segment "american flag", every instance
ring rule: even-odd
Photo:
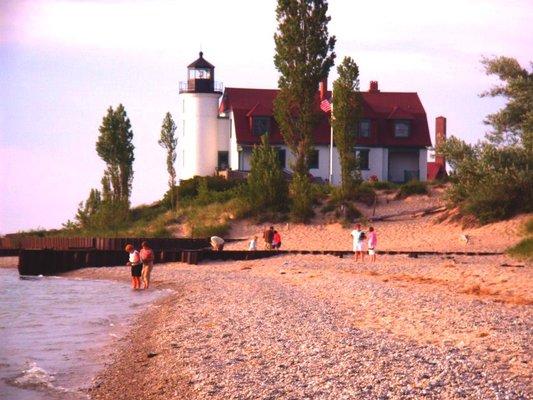
[[[320,106],[321,110],[325,112],[330,112],[331,110],[331,102],[329,99],[325,99],[321,101]]]

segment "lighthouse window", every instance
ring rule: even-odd
[[[219,170],[224,170],[228,168],[229,162],[229,155],[228,151],[219,151],[218,154],[218,166]]]
[[[270,132],[270,117],[261,116],[259,117],[253,117],[252,127],[252,131],[253,135],[258,136],[260,136],[264,134],[269,134]]]
[[[189,71],[189,79],[210,79],[211,71],[208,69],[193,69]]]

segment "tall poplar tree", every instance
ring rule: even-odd
[[[341,193],[344,198],[349,197],[356,185],[361,180],[360,171],[355,153],[355,147],[357,139],[357,134],[358,124],[362,110],[361,105],[361,95],[359,91],[359,68],[353,59],[349,57],[345,57],[340,65],[337,67],[338,77],[333,84],[333,94],[332,123],[335,144],[338,149],[341,167]]]
[[[274,102],[274,115],[287,145],[294,156],[294,161],[291,166],[294,172],[294,177],[291,183],[290,193],[293,201],[292,210],[293,217],[299,220],[306,220],[312,213],[312,203],[310,187],[308,161],[311,154],[313,142],[312,133],[320,118],[320,111],[317,106],[317,91],[319,82],[327,77],[330,69],[334,63],[335,55],[333,51],[336,37],[329,35],[327,26],[331,18],[327,15],[328,5],[326,0],[278,0],[276,12],[278,27],[274,36],[276,53],[274,57],[274,64],[280,75],[278,81],[279,93]]]
[[[167,112],[163,121],[160,137],[158,144],[162,147],[167,150],[166,165],[167,163],[167,171],[169,175],[169,179],[168,181],[170,193],[170,203],[173,210],[176,205],[175,191],[176,181],[176,173],[174,165],[176,158],[176,154],[177,138],[175,137],[176,125],[169,111]]]
[[[269,145],[268,134],[261,135],[261,144],[253,148],[251,159],[251,168],[247,180],[251,204],[253,204],[254,208],[260,211],[270,210],[271,211],[278,211],[282,210],[286,207],[287,195],[287,187],[276,149]]]
[[[105,174],[109,180],[111,187],[113,201],[119,201],[129,205],[133,175],[134,147],[132,142],[133,138],[133,134],[130,121],[122,104],[119,104],[115,111],[110,106],[105,116],[99,129],[100,134],[96,144],[96,149],[98,154],[106,164],[106,169]]]

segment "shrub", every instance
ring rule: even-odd
[[[507,253],[517,258],[522,259],[533,260],[533,237],[529,237],[521,240],[518,244],[508,249]]]
[[[307,222],[314,214],[312,207],[314,197],[313,194],[313,188],[307,176],[300,174],[295,174],[291,182],[290,189],[290,196],[292,201],[291,210],[291,220],[298,222]]]
[[[171,189],[169,188],[165,193],[160,203],[162,207],[168,210],[172,210],[172,203],[171,199],[172,199],[171,193]],[[174,194],[174,200],[176,203],[178,202],[179,188],[178,186],[174,186],[172,190],[173,190]]]
[[[207,238],[213,236],[218,236],[222,237],[228,233],[229,227],[228,222],[223,223],[208,225],[200,224],[191,226],[191,238]]]
[[[335,209],[335,216],[340,223],[345,227],[349,226],[351,224],[356,220],[362,217],[362,213],[351,203],[346,201],[343,201],[338,204]]]
[[[362,203],[367,204],[365,205],[370,206],[375,203],[376,198],[376,194],[374,190],[371,185],[367,183],[364,183],[358,186],[354,191],[353,195],[353,199]]]
[[[399,191],[396,196],[397,199],[406,198],[412,195],[428,194],[427,185],[423,182],[415,180],[412,180],[400,186]]]
[[[242,184],[238,181],[228,180],[219,176],[214,176],[202,177],[196,176],[190,179],[181,181],[177,189],[178,199],[189,199],[197,196],[202,181],[208,190],[214,192],[224,192]]]
[[[399,186],[389,181],[373,181],[375,182],[371,182],[370,184],[374,189],[379,190],[390,190],[395,189]]]

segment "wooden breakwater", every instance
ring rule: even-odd
[[[324,250],[276,250],[254,251],[236,251],[232,250],[224,251],[198,250],[184,250],[182,253],[182,262],[186,262],[190,264],[198,264],[205,260],[220,260],[224,261],[233,260],[251,260],[265,258],[280,255],[330,255],[342,258],[347,257],[354,257],[354,251]],[[375,252],[380,255],[404,255],[413,258],[417,258],[421,256],[442,256],[446,257],[461,256],[491,256],[504,254],[500,252],[478,252],[472,251],[468,252],[456,251],[445,252],[429,251],[406,251],[382,250]]]
[[[56,250],[44,249],[45,250],[25,249],[19,251],[19,275],[52,275],[77,269],[89,267],[118,266],[127,264],[128,255],[122,250],[106,250],[84,249]],[[218,252],[207,249],[185,249],[181,250],[168,250],[154,251],[155,263],[180,262],[196,265],[204,261],[211,260],[234,261],[259,259],[281,255],[330,255],[338,257],[353,257],[353,251],[322,250],[291,250],[269,251],[239,251],[231,250]],[[421,256],[441,256],[445,257],[462,256],[487,256],[503,254],[498,252],[444,252],[422,251],[389,251],[385,250],[376,252],[381,255],[402,255],[414,258]]]
[[[93,267],[116,266],[125,265],[128,260],[128,254],[121,250],[96,250],[92,249],[86,250],[52,250],[46,249],[42,250],[28,249],[19,250],[19,260],[18,269],[20,275],[53,275],[82,268]],[[154,251],[154,263],[182,261],[182,250],[166,250],[164,251]],[[183,261],[188,262],[187,258]]]
[[[196,249],[202,249],[210,246],[209,238],[137,238],[128,237],[123,238],[83,237],[73,237],[69,238],[59,237],[10,237],[0,238],[0,250],[30,249],[51,249],[58,250],[81,249],[111,250],[118,251],[123,250],[126,244],[131,243],[138,249],[143,241],[148,241],[152,249],[156,251],[167,250]]]

